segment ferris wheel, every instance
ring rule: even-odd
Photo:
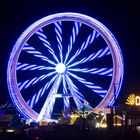
[[[123,59],[119,45],[110,31],[101,23],[95,19],[86,15],[77,13],[59,13],[57,14],[49,15],[37,21],[27,28],[21,35],[16,42],[12,50],[8,64],[7,75],[7,80],[9,92],[12,100],[20,113],[27,119],[31,119],[35,121],[39,121],[42,119],[52,119],[54,114],[64,109],[64,117],[70,117],[70,111],[74,106],[79,110],[85,101],[91,109],[109,107],[107,106],[112,106],[119,93],[122,84],[123,76]]]

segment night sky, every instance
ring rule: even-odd
[[[57,13],[62,12],[76,12],[88,15],[98,20],[106,26],[113,34],[116,38],[121,48],[124,59],[124,78],[123,83],[119,97],[117,102],[122,102],[130,92],[134,92],[140,95],[140,73],[139,75],[140,69],[140,3],[133,1],[129,2],[129,1],[124,2],[112,1],[99,1],[97,2],[93,0],[78,0],[80,1],[72,0],[68,1],[64,0],[24,0],[23,2],[19,0],[18,1],[14,0],[10,1],[6,0],[4,2],[0,2],[0,104],[7,102],[11,102],[11,100],[8,91],[6,75],[7,69],[8,60],[13,46],[17,39],[26,28],[39,19],[48,15]]]

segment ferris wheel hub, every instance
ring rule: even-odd
[[[64,73],[66,70],[66,66],[62,63],[58,63],[55,68],[55,70],[59,73]]]

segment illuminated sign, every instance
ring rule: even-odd
[[[135,94],[130,94],[132,95],[129,95],[125,103],[125,104],[132,105],[140,106],[140,96],[136,96]]]
[[[135,96],[135,104],[138,106],[140,106],[140,96]]]

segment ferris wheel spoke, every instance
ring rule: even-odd
[[[64,107],[63,106],[64,110],[64,117],[66,118],[70,117],[70,104],[69,97],[63,97]]]
[[[63,86],[63,91],[64,93],[68,93],[67,87],[64,75],[62,76]]]
[[[77,86],[76,88],[76,84],[75,86],[74,84],[70,78],[68,76],[70,83],[71,85],[72,83],[73,88],[75,91],[76,97],[77,95],[79,99],[82,100],[83,100],[84,96],[79,92]],[[69,94],[67,88],[66,83],[66,79],[64,75],[63,78],[63,87],[64,97],[69,96],[67,97],[72,96],[70,93]]]
[[[63,82],[63,94],[64,108],[64,115],[65,117],[69,117],[70,115],[70,104],[69,97],[71,96],[69,92],[68,94],[68,92],[65,79],[63,74],[62,78]]]
[[[41,40],[45,47],[47,47],[48,51],[52,54],[53,58],[59,63],[59,61],[55,54],[54,50],[52,49],[50,44],[45,34],[44,33],[43,29],[39,29],[36,33],[40,40]]]
[[[84,41],[81,47],[82,48],[79,48],[76,52],[71,58],[66,65],[67,65],[72,61],[79,55],[80,55],[80,53],[86,49],[99,35],[94,29],[93,31],[88,37],[86,40],[87,41]]]
[[[56,69],[54,67],[50,67],[35,65],[34,64],[22,63],[18,62],[17,65],[17,70],[52,70]]]
[[[55,28],[56,36],[58,44],[58,46],[60,54],[61,64],[63,61],[63,59],[62,48],[63,50],[62,45],[62,26],[61,22],[56,22],[55,24],[54,22]]]
[[[85,98],[78,90],[78,89],[74,83],[72,81],[68,75],[67,76],[67,82],[72,85],[72,86],[74,93],[72,97],[73,97],[75,102],[78,109],[79,110],[81,109],[81,105],[82,107],[85,101],[88,102]],[[89,102],[88,104],[89,108],[94,109],[90,106]],[[72,93],[72,92],[70,89],[71,93]],[[69,87],[70,87],[70,86],[69,85]]]
[[[80,108],[83,104],[85,100],[84,96],[77,90],[77,88],[72,81],[68,75],[66,75],[65,78],[67,84],[69,88],[71,94],[75,102],[78,109],[80,109]]]
[[[56,73],[55,71],[53,72],[51,72],[47,74],[39,76],[40,77],[36,77],[32,79],[27,80],[23,82],[18,83],[18,88],[19,86],[20,91],[27,88],[32,85],[36,84],[36,83],[41,81],[42,80],[43,80],[48,77]]]
[[[67,75],[68,77],[68,79],[71,85],[72,85],[75,92],[75,95],[78,99],[82,101],[82,104],[84,102],[85,98],[84,97],[79,91],[76,85],[72,82],[71,78]]]
[[[39,122],[42,118],[46,118],[50,119],[51,118],[52,110],[53,112],[53,108],[55,101],[55,97],[56,99],[55,95],[56,95],[60,84],[62,79],[62,75],[61,74],[57,74],[57,76],[54,82],[50,91],[44,104],[38,116],[37,122],[38,120]]]
[[[86,68],[80,69],[76,68],[78,69],[74,68],[73,69],[71,68],[70,70],[70,68],[66,70],[70,71],[79,72],[90,74],[104,75],[107,76],[112,76],[113,72],[113,68],[91,68],[93,69]]]
[[[80,64],[85,63],[89,61],[93,61],[92,60],[106,56],[110,54],[110,51],[108,47],[104,48],[94,53],[89,56],[84,58],[79,61],[75,62],[72,64],[67,66],[67,68],[69,68]]]
[[[45,56],[40,52],[38,51],[34,48],[28,44],[26,43],[23,48],[22,50],[26,51],[26,52],[35,56],[36,57],[48,62],[49,63],[53,65],[57,65],[56,64]]]
[[[67,60],[70,53],[72,49],[72,47],[75,41],[77,35],[78,35],[80,28],[82,24],[78,22],[74,22],[74,27],[73,25],[72,33],[70,37],[70,42],[68,46],[68,48],[65,59],[64,63],[66,63]]]
[[[50,86],[54,81],[56,79],[57,75],[55,75],[49,82],[45,84],[45,86],[40,89],[31,99],[27,101],[28,104],[32,109],[34,106],[44,94],[45,92]]]
[[[66,84],[66,81],[64,75],[62,76],[63,84],[63,95],[64,107],[63,105],[64,111],[64,117],[66,117],[66,118],[70,116],[70,109],[71,111],[70,106],[70,100],[69,99],[71,96],[70,92],[69,94],[68,92]]]
[[[72,72],[67,72],[67,73],[76,79],[81,83],[85,85],[85,86],[89,88],[103,98],[106,94],[107,92],[108,91],[99,86],[95,85],[95,84],[85,80],[85,79],[80,77],[76,75],[71,73]]]

